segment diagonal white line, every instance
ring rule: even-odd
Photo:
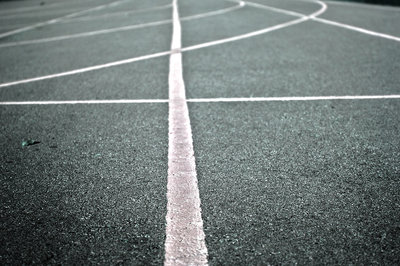
[[[113,17],[118,16],[125,16],[133,14],[143,13],[151,11],[166,9],[171,7],[171,4],[166,4],[168,5],[164,5],[147,8],[139,9],[135,10],[123,11],[110,13],[98,15],[94,15],[69,19],[65,19],[59,22],[61,23],[82,22],[90,21],[100,19]]]
[[[400,37],[395,36],[387,34],[377,32],[354,26],[338,22],[317,17],[318,16],[322,14],[325,10],[324,11],[321,10],[309,16],[308,16],[311,20],[322,23],[339,27],[358,32],[377,37],[379,37],[396,41],[400,41]],[[244,1],[247,5],[256,7],[261,8],[268,9],[275,12],[284,13],[288,15],[299,17],[300,16],[306,16],[306,15],[288,10],[271,7],[265,5]],[[325,5],[325,9],[326,9],[326,4],[320,1],[315,1],[315,3],[317,3]],[[304,1],[309,2],[311,1],[308,1],[304,0]]]
[[[294,20],[274,26],[270,27],[260,30],[236,36],[218,40],[195,45],[187,47],[181,49],[182,52],[185,52],[199,49],[213,46],[222,44],[236,41],[253,37],[281,29],[294,25],[301,23],[309,19],[307,18],[300,18],[295,20]]]
[[[23,41],[13,42],[4,43],[0,44],[0,48],[11,47],[25,45],[36,44],[64,40],[78,38],[107,34],[138,29],[155,26],[163,25],[168,24],[172,22],[172,20],[162,20],[158,21],[140,24],[130,25],[126,26],[107,29],[93,31],[74,34],[57,36],[53,37]],[[202,18],[215,15],[218,15],[233,11],[244,6],[238,3],[238,5],[231,7],[199,14],[180,18],[183,21],[187,21],[189,20]]]
[[[10,82],[0,84],[0,88],[6,87],[39,81],[61,77],[66,76],[73,75],[96,70],[117,66],[134,62],[139,61],[155,58],[171,54],[177,52],[185,52],[226,43],[240,40],[260,35],[294,25],[308,20],[312,17],[323,12],[326,8],[326,6],[322,4],[322,8],[318,11],[314,13],[309,16],[305,16],[295,20],[269,27],[256,31],[228,38],[218,40],[204,43],[183,48],[146,55],[108,63],[84,68],[63,72],[49,75],[32,78]]]
[[[294,15],[301,18],[283,23],[263,29],[256,31],[223,39],[218,40],[200,44],[187,47],[181,49],[182,52],[190,51],[194,50],[208,47],[236,41],[253,37],[281,29],[301,23],[313,18],[321,14],[326,11],[327,7],[323,2],[317,0],[317,3],[321,5],[321,8],[317,11],[309,15],[304,15],[300,14]],[[266,9],[282,13],[289,14],[293,15],[291,11],[288,11],[280,9],[272,8],[268,6],[263,5],[263,8]],[[233,1],[236,2],[243,2],[247,5],[251,5],[261,8],[257,5],[252,5],[255,4],[250,2],[244,1]]]
[[[197,178],[190,121],[188,109],[186,101],[184,84],[182,72],[182,54],[179,52],[170,55],[169,90],[169,138],[168,161],[167,209],[166,222],[165,258],[164,264],[168,266],[177,265],[207,265],[207,249],[205,243],[205,236],[203,230],[203,223],[201,215],[200,198],[197,183]],[[181,48],[181,28],[178,11],[177,0],[173,0],[173,32],[171,46],[171,50],[177,50]]]
[[[0,38],[2,38],[13,35],[23,32],[47,25],[53,24],[58,22],[64,19],[69,18],[75,17],[90,12],[103,9],[108,7],[117,5],[127,0],[119,0],[121,1],[114,2],[109,4],[103,5],[81,11],[69,14],[68,15],[53,19],[43,22],[38,23],[25,27],[21,28],[11,31],[0,34]]]
[[[166,52],[161,52],[148,55],[141,56],[113,62],[108,63],[89,67],[73,70],[59,73],[43,76],[22,80],[11,82],[0,84],[0,88],[29,83],[39,81],[68,76],[88,72],[107,68],[112,67],[118,66],[135,62],[159,57],[167,55],[171,55],[172,51],[164,51]]]

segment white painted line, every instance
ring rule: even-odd
[[[180,18],[181,21],[187,21],[195,19],[203,18],[211,16],[224,14],[230,12],[243,8],[245,6],[242,2],[237,5],[231,7],[225,8],[218,10],[198,14],[184,17]]]
[[[162,20],[164,21],[159,21],[140,24],[130,25],[126,26],[107,29],[93,31],[74,34],[58,36],[46,38],[30,40],[13,42],[5,43],[0,44],[0,48],[20,46],[23,45],[27,45],[43,43],[58,41],[78,38],[94,36],[106,34],[119,32],[126,31],[143,28],[168,24],[172,22],[171,20]]]
[[[73,70],[59,73],[43,76],[27,79],[16,81],[0,84],[0,88],[29,83],[39,81],[68,76],[88,72],[107,68],[122,65],[145,60],[159,57],[169,55],[173,52],[171,51],[164,51],[166,52],[161,52],[148,55],[141,56],[113,62],[108,63],[89,67]]]
[[[0,84],[0,88],[8,87],[12,86],[39,81],[61,77],[68,76],[101,69],[112,67],[135,62],[159,57],[171,54],[177,52],[182,52],[191,51],[212,46],[223,44],[240,40],[264,34],[300,23],[308,20],[316,14],[321,12],[321,10],[326,10],[324,5],[320,10],[314,13],[309,16],[305,16],[301,18],[280,24],[260,30],[241,35],[214,41],[204,43],[183,48],[146,55],[127,59],[108,63],[84,68],[63,72],[49,75],[32,78],[10,82]]]
[[[167,208],[166,223],[165,259],[164,264],[168,266],[177,265],[207,265],[207,249],[205,243],[205,236],[203,230],[203,223],[201,215],[200,199],[197,184],[197,178],[190,121],[188,109],[186,101],[184,83],[182,73],[182,54],[178,52],[170,55],[169,90],[169,139],[168,162]],[[181,28],[180,24],[177,4],[177,0],[173,0],[173,33],[171,45],[171,50],[179,50],[181,47]]]
[[[263,34],[281,29],[294,25],[301,23],[308,20],[309,19],[305,17],[298,19],[294,20],[284,23],[280,24],[260,30],[236,36],[218,40],[195,45],[187,47],[181,49],[182,52],[185,52],[199,49],[213,46],[223,44],[240,40],[245,39]]]
[[[281,29],[301,23],[310,19],[312,19],[319,15],[320,15],[326,11],[327,7],[323,2],[317,1],[316,3],[320,4],[321,8],[317,11],[309,15],[303,15],[299,14],[301,17],[298,19],[290,21],[273,26],[256,31],[223,39],[208,42],[200,44],[187,47],[181,49],[181,52],[183,52],[195,50],[208,47],[236,41],[260,35]],[[274,8],[271,8],[268,6],[263,5],[263,8],[268,9],[274,11],[278,11]],[[280,9],[279,12],[289,14],[293,12]],[[254,3],[250,3],[246,1],[244,2],[248,5],[252,5]]]
[[[400,99],[400,95],[393,94],[395,95],[356,95],[334,96],[300,96],[278,97],[261,97],[217,98],[198,98],[186,99],[186,102],[201,103],[210,103],[233,102],[269,102],[302,101],[314,101],[337,100],[369,100],[392,99]],[[8,101],[0,102],[0,105],[64,105],[93,104],[137,104],[160,103],[169,103],[171,100],[163,99],[112,99],[110,100],[87,100],[53,101]]]
[[[249,6],[267,10],[288,15],[300,17],[304,17],[304,14],[299,13],[292,11],[282,9],[265,5],[257,3],[246,1],[245,3]],[[238,1],[233,1],[236,2]]]
[[[322,14],[327,11],[327,6],[324,2],[320,1],[313,1],[310,3],[320,4],[321,8],[315,12],[309,15],[307,15],[300,13],[284,9],[269,6],[257,3],[246,1],[244,2],[249,6],[256,7],[256,8],[269,10],[275,12],[298,17],[305,17],[309,18],[316,17]],[[238,1],[232,0],[236,3]],[[309,2],[311,1],[307,1],[305,2]]]
[[[125,31],[155,26],[163,25],[168,24],[172,22],[172,20],[163,20],[161,21],[151,22],[147,23],[132,25],[101,30],[86,32],[75,34],[65,35],[53,37],[23,41],[13,42],[4,43],[0,44],[0,48],[11,47],[23,45],[37,44],[42,43],[57,41],[85,37],[100,35]],[[222,9],[194,15],[180,18],[185,21],[196,19],[203,18],[215,15],[218,15],[233,11],[244,6],[241,5],[231,7]]]
[[[38,23],[25,27],[21,28],[11,31],[0,34],[0,38],[2,38],[13,35],[23,32],[47,25],[53,24],[67,18],[71,18],[77,16],[90,12],[103,9],[108,7],[110,6],[114,6],[123,2],[127,0],[121,0],[110,4],[100,5],[96,7],[77,12],[66,15],[61,17]]]
[[[326,24],[335,26],[355,31],[363,33],[369,35],[388,39],[396,41],[400,41],[400,37],[398,37],[373,31],[368,30],[363,28],[353,26],[346,24],[340,23],[335,21],[324,19],[317,17],[326,11],[327,7],[324,3],[320,1],[315,2],[324,5],[324,8],[313,14],[308,16],[307,17],[312,20]],[[247,5],[256,7],[269,9],[269,10],[281,13],[286,13],[286,14],[299,17],[299,16],[303,14],[282,9],[274,8],[264,5],[249,2],[245,1]],[[311,2],[309,1],[304,1],[307,2]]]
[[[243,98],[245,97],[239,98],[207,98],[187,99],[187,102],[201,103],[224,102],[273,102],[280,101],[278,102],[285,101],[311,101],[334,100],[363,100],[386,99],[400,99],[400,95],[357,95],[353,96],[350,95],[346,96],[311,96],[289,97],[257,97]]]
[[[79,22],[96,20],[99,19],[108,18],[118,16],[118,17],[125,16],[133,14],[143,13],[158,10],[166,9],[171,7],[171,4],[166,4],[168,5],[163,5],[154,7],[141,9],[117,12],[109,13],[98,15],[94,15],[69,19],[65,19],[59,22],[62,23]]]
[[[326,4],[321,1],[316,1],[315,3],[319,4],[322,7],[319,10],[309,15],[306,16],[309,18],[314,18],[319,16],[326,12],[326,11],[328,7]]]
[[[82,100],[60,101],[18,101],[0,102],[0,105],[67,105],[88,104],[130,104],[153,103],[167,103],[170,101],[166,99],[121,99],[119,100]]]

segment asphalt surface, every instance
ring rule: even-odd
[[[398,263],[399,243],[399,148],[399,102],[369,102],[371,101],[347,103],[333,101],[309,103],[256,103],[190,104],[198,166],[200,193],[202,202],[210,265],[259,264],[298,264],[302,265],[319,264],[337,265],[350,264],[394,264]]]
[[[400,99],[372,99],[275,102],[189,102],[202,212],[210,265],[351,264],[398,265],[400,258]],[[161,265],[164,260],[165,225],[168,160],[168,103],[157,103],[50,105],[3,105],[11,101],[67,101],[71,100],[168,99],[169,57],[160,57],[78,74],[0,88],[0,128],[1,240],[0,263],[4,265],[29,264],[94,264]],[[295,25],[250,38],[183,52],[183,71],[187,99],[249,97],[392,95],[400,93],[400,42],[313,21],[307,21]],[[169,50],[172,32],[170,0],[143,1],[127,0],[119,4],[47,25],[0,39],[0,84],[88,67]],[[231,11],[182,21],[182,48],[263,29],[297,19],[293,16],[246,5]],[[0,1],[0,34],[37,23],[113,2],[109,0],[32,1]],[[328,9],[319,17],[399,37],[400,8],[365,5],[328,4]],[[178,1],[181,18],[237,6],[236,2],[208,0]],[[161,25],[47,42],[24,44],[19,42],[154,22],[166,21]],[[322,8],[320,4],[293,0],[253,0],[258,3],[310,15]],[[26,140],[38,141],[34,145],[22,146]],[[15,45],[2,48],[7,42]]]
[[[75,106],[31,106],[2,108],[1,114],[2,144],[2,181],[1,264],[76,264],[161,264],[163,260],[163,251],[166,207],[166,182],[165,173],[167,169],[165,162],[168,141],[167,120],[163,115],[167,110],[167,106],[153,105],[144,105]],[[21,140],[27,138],[37,140],[39,144],[21,148]]]

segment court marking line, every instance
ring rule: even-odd
[[[0,34],[0,39],[6,37],[30,30],[47,25],[53,24],[64,19],[69,18],[70,18],[84,14],[94,11],[103,9],[111,6],[115,6],[124,2],[128,0],[121,0],[112,3],[100,5],[93,8],[91,8],[81,11],[76,12],[63,16],[49,20],[42,22],[37,23],[29,26],[23,27],[18,29],[3,33]]]
[[[186,102],[199,103],[207,103],[230,102],[265,102],[288,101],[314,101],[337,100],[368,100],[391,99],[400,99],[400,94],[390,94],[388,95],[354,95],[332,96],[297,96],[275,97],[242,97],[220,98],[192,98],[186,99]],[[0,102],[0,105],[64,105],[93,104],[131,104],[154,103],[169,103],[170,99],[113,99],[109,100],[83,100],[37,101],[6,101]]]
[[[188,108],[186,100],[182,64],[182,53],[177,52],[170,55],[169,84],[169,114],[168,118],[169,124],[168,167],[167,198],[166,230],[165,251],[164,265],[207,265],[207,258],[208,254],[205,242],[205,235],[203,229],[203,221],[201,215],[200,197],[199,194],[191,128]],[[181,27],[179,16],[177,0],[173,0],[173,31],[171,45],[171,50],[179,50],[181,47]]]
[[[152,11],[165,9],[170,8],[171,8],[172,4],[168,4],[166,5],[162,5],[154,7],[149,8],[145,8],[136,10],[124,11],[110,13],[98,15],[94,15],[82,17],[67,19],[65,19],[59,22],[64,24],[67,23],[75,22],[90,21],[99,19],[112,17],[117,16],[124,16],[131,14],[144,13]]]
[[[45,80],[78,74],[107,68],[131,63],[144,60],[156,58],[178,52],[185,52],[213,46],[236,41],[268,33],[277,30],[285,28],[290,26],[295,25],[308,20],[316,14],[320,14],[322,10],[326,10],[326,5],[319,1],[318,2],[322,6],[320,10],[308,16],[305,16],[301,18],[287,22],[279,24],[256,31],[223,39],[208,42],[187,47],[168,51],[160,52],[152,54],[136,57],[126,59],[98,65],[73,70],[69,71],[32,78],[9,82],[4,83],[0,84],[0,88],[8,87],[23,84]]]
[[[190,51],[217,45],[249,38],[264,34],[270,32],[285,28],[294,25],[304,22],[315,17],[316,16],[320,15],[326,11],[327,7],[323,2],[317,1],[316,3],[320,4],[321,8],[317,11],[309,15],[303,15],[298,19],[279,24],[259,30],[239,35],[218,40],[208,42],[187,47],[181,49],[182,52]],[[249,1],[241,1],[239,2],[243,2],[247,5],[249,5]],[[282,10],[286,13],[289,13],[290,11]],[[267,6],[263,6],[267,9],[270,8]]]
[[[120,27],[113,28],[81,33],[52,37],[39,39],[22,41],[4,43],[0,44],[0,48],[11,47],[26,45],[43,43],[57,41],[71,39],[85,37],[93,36],[131,30],[149,27],[163,25],[168,24],[172,22],[172,20],[162,20],[158,21],[140,24],[131,25]],[[181,18],[182,21],[186,21],[203,18],[211,16],[224,14],[238,9],[244,6],[241,2],[239,4],[232,7],[222,9],[208,12],[202,13]]]
[[[263,9],[271,11],[275,11],[275,12],[293,16],[302,17],[304,17],[304,14],[299,13],[292,11],[282,9],[274,7],[268,6],[262,4],[246,1],[245,0],[245,4],[252,7],[256,7],[260,9]],[[240,2],[237,0],[224,0],[230,2],[236,2],[234,3]]]
[[[92,66],[59,73],[53,74],[27,79],[16,81],[0,84],[0,88],[8,87],[23,84],[35,82],[45,80],[56,78],[78,74],[107,68],[111,67],[118,66],[144,60],[155,58],[172,54],[175,51],[166,51],[142,56],[111,62],[109,63]]]
[[[354,96],[349,95],[345,96],[299,96],[277,97],[254,97],[222,98],[198,98],[188,99],[187,102],[200,103],[225,102],[260,102],[293,101],[310,101],[333,100],[360,100],[383,99],[400,99],[400,95],[356,95]]]
[[[167,99],[117,99],[115,100],[78,100],[56,101],[18,101],[0,102],[0,105],[68,105],[89,104],[130,104],[153,103],[167,103],[170,101]]]

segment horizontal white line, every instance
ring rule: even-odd
[[[285,101],[307,101],[330,100],[356,100],[379,99],[399,99],[400,95],[359,95],[357,96],[316,96],[282,97],[261,97],[239,98],[204,98],[188,99],[187,102],[195,102],[199,103],[204,102],[262,102]]]
[[[367,100],[390,99],[400,99],[400,95],[359,95],[351,96],[353,95],[339,96],[303,96],[281,97],[260,97],[216,98],[197,98],[187,99],[186,102],[201,103],[207,103],[230,102],[265,102],[288,101],[313,101],[336,100]],[[167,99],[118,99],[116,100],[82,100],[60,101],[18,101],[0,102],[0,105],[63,105],[86,104],[124,104],[147,103],[167,103],[170,101]]]
[[[122,99],[118,100],[82,100],[60,101],[16,101],[4,102],[0,102],[0,105],[65,105],[88,104],[122,104],[145,103],[167,103],[170,101],[167,99]]]

